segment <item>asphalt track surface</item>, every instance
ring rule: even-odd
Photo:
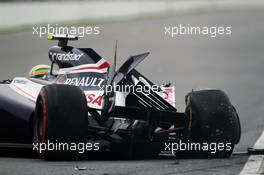
[[[242,137],[240,142],[236,147],[235,152],[246,151],[247,147],[253,145],[264,128],[264,97],[263,93],[264,85],[264,34],[264,11],[246,11],[242,12],[220,12],[188,15],[166,18],[108,24],[101,25],[101,35],[84,38],[73,44],[77,46],[92,47],[104,57],[111,60],[113,56],[114,42],[117,38],[119,43],[118,50],[118,66],[129,56],[147,51],[151,52],[150,56],[139,65],[138,70],[155,82],[160,83],[169,80],[175,85],[177,106],[180,111],[184,111],[184,97],[189,91],[204,88],[218,88],[224,90],[229,96],[232,102],[239,112],[242,128]],[[37,159],[23,152],[6,153],[0,157],[0,174],[118,174],[217,174],[238,174],[247,160],[248,155],[234,155],[229,159],[208,160],[204,159],[193,159],[179,160],[163,157],[153,160],[90,160],[63,162],[49,162]],[[16,76],[26,76],[31,67],[40,63],[49,63],[48,56],[48,48],[56,43],[33,35],[29,32],[0,36],[0,79],[12,78]],[[196,26],[232,26],[232,35],[213,38],[206,36],[181,36],[173,38],[164,35],[164,26],[181,24]],[[75,170],[75,166],[88,168],[82,171]]]

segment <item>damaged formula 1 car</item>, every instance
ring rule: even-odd
[[[51,63],[51,70],[43,79],[25,78],[15,78],[11,81],[3,81],[0,85],[0,143],[14,143],[33,144],[41,158],[48,159],[61,155],[77,155],[78,151],[40,149],[41,145],[51,143],[92,143],[88,146],[95,152],[109,152],[116,156],[125,156],[129,158],[148,157],[157,156],[160,152],[165,150],[165,143],[190,143],[203,144],[220,143],[228,145],[228,149],[218,149],[214,152],[202,149],[183,150],[179,149],[173,151],[177,157],[225,158],[231,155],[235,145],[239,142],[241,133],[239,118],[237,113],[226,94],[220,90],[205,90],[193,91],[186,95],[186,112],[178,112],[175,107],[175,96],[174,89],[169,83],[159,86],[154,84],[134,68],[150,53],[145,53],[133,56],[127,59],[123,65],[116,71],[115,65],[111,65],[91,48],[77,48],[67,45],[69,40],[77,40],[77,37],[66,35],[54,35],[47,38],[51,40],[58,40],[58,45],[52,47],[49,51],[49,56]]]

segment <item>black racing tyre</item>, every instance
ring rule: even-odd
[[[67,146],[64,148],[60,147],[59,149],[55,150],[47,150],[40,151],[40,144],[46,144],[46,148],[49,143],[57,144],[61,143],[70,145],[70,143],[85,143],[86,139],[88,120],[88,112],[86,99],[84,94],[80,88],[75,86],[52,84],[43,87],[40,92],[36,102],[35,113],[33,122],[34,134],[34,144],[38,146],[37,152],[40,157],[46,159],[59,159],[63,157],[63,159],[70,156],[77,155],[77,151],[75,152],[69,151],[69,149],[65,152]],[[53,149],[52,144],[50,149]]]
[[[200,143],[200,146],[206,146],[201,149],[197,148],[189,150],[183,151],[177,151],[176,156],[184,158],[194,157],[201,158],[226,158],[230,157],[233,151],[234,147],[240,140],[241,130],[239,118],[237,113],[235,109],[232,105],[227,95],[223,91],[219,90],[203,90],[192,92],[186,95],[186,114],[191,122],[189,124],[188,128],[190,131],[188,140],[184,141],[190,144],[191,143]]]

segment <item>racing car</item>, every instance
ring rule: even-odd
[[[39,156],[44,159],[49,159],[66,155],[75,156],[81,153],[73,151],[41,149],[41,145],[52,143],[75,144],[82,143],[90,143],[90,152],[107,152],[117,156],[123,156],[131,158],[146,157],[155,157],[161,152],[173,149],[172,153],[179,157],[225,158],[230,157],[235,146],[240,140],[241,131],[239,118],[237,112],[224,91],[216,89],[193,90],[185,96],[186,108],[185,112],[178,112],[175,106],[175,88],[168,83],[161,85],[156,85],[137,70],[136,66],[150,54],[146,53],[130,56],[118,70],[115,64],[111,65],[92,48],[77,48],[68,45],[68,41],[77,40],[79,37],[68,35],[49,35],[48,40],[58,40],[58,44],[50,48],[48,55],[51,63],[51,69],[44,79],[17,77],[9,81],[2,81],[0,85],[0,143],[19,143],[33,145]],[[183,143],[190,144],[195,143],[195,149],[176,149],[175,146]],[[220,148],[229,147],[210,151],[210,146],[212,144],[222,144]],[[201,149],[198,144],[207,144],[207,149]]]

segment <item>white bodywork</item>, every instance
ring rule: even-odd
[[[39,93],[41,89],[44,85],[40,84],[36,82],[32,79],[20,77],[16,77],[8,86],[16,92],[30,100],[34,102],[36,102]],[[105,73],[107,72],[107,68],[101,66],[107,62],[103,59],[98,62],[99,63],[93,64],[88,64],[69,68],[61,69],[59,70],[59,74],[62,75],[66,75],[71,74],[83,72],[90,72]],[[84,91],[87,101],[88,106],[92,108],[101,109],[102,109],[103,104],[103,100],[102,96],[104,92],[103,90],[97,91],[99,90],[91,90],[87,91]],[[162,91],[156,93],[158,94],[173,106],[175,107],[175,88],[173,87],[160,87]],[[117,106],[125,106],[125,102],[128,92],[116,92],[115,101]],[[144,78],[140,77],[139,79],[134,78],[136,79],[133,80],[135,84],[140,81],[144,83],[146,86],[150,86]],[[66,84],[66,82],[62,83],[57,81],[56,79],[55,83],[62,84]]]

